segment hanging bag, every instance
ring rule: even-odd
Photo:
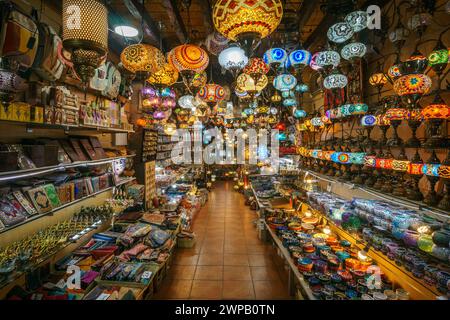
[[[61,60],[58,52],[59,46],[62,42],[61,38],[56,33],[53,28],[43,23],[38,24],[39,32],[39,45],[36,58],[33,67],[35,73],[44,80],[51,81],[55,81],[60,79],[64,70],[64,64]]]

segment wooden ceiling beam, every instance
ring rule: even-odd
[[[151,38],[155,45],[159,46],[160,43],[162,43],[163,50],[166,51],[167,47],[166,40],[162,39],[162,35],[160,34],[159,29],[157,24],[149,14],[147,10],[142,8],[142,0],[124,0],[124,3],[129,11],[134,17],[140,21],[144,21],[143,22],[144,33]]]
[[[307,23],[310,19],[315,10],[319,7],[320,1],[303,0],[303,2],[300,9],[298,13],[299,17],[299,22],[298,20],[299,27],[299,31],[301,32],[303,28]]]
[[[182,44],[186,43],[189,37],[181,15],[176,3],[175,0],[162,0],[162,4],[165,9],[166,9],[170,22],[173,26],[175,30],[175,32],[179,40]]]
[[[208,34],[212,33],[215,29],[214,24],[212,18],[212,9],[211,5],[210,0],[199,0],[199,3],[202,10],[204,21],[204,25],[206,30]]]

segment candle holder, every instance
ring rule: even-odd
[[[445,169],[441,169],[440,174],[441,177],[444,177],[443,180],[445,187],[445,192],[443,197],[439,203],[438,208],[446,211],[450,211],[450,170],[447,168],[450,167],[450,152],[448,152],[447,157],[442,164],[447,167]]]
[[[403,145],[403,140],[399,137],[398,132],[398,128],[400,125],[402,121],[400,120],[391,120],[391,125],[393,129],[393,136],[387,141],[387,145],[393,147],[399,147]]]
[[[394,176],[396,180],[396,182],[393,191],[393,195],[400,197],[404,197],[406,196],[406,192],[404,176],[404,172],[402,171],[394,171]],[[397,160],[402,161],[406,161],[408,160],[406,156],[404,148],[402,148],[400,154],[397,158]]]
[[[392,179],[391,168],[384,168],[382,171],[385,177],[383,186],[381,187],[381,191],[385,193],[393,193]],[[394,158],[389,148],[385,157],[387,159],[392,159]]]
[[[427,175],[426,176],[430,184],[430,189],[424,199],[424,203],[430,206],[435,206],[437,205],[439,201],[438,196],[436,192],[435,187],[438,181],[439,181],[439,177]],[[440,164],[439,158],[438,160],[434,148],[430,157],[426,163],[429,164]]]
[[[410,128],[412,132],[412,137],[406,142],[406,146],[412,148],[420,148],[422,145],[421,141],[417,138],[416,133],[418,129],[422,123],[420,120],[413,119],[409,119],[411,120],[408,120],[408,125]]]
[[[376,178],[376,181],[372,187],[378,190],[382,190],[381,189],[383,186],[385,181],[382,170],[381,168],[376,168],[374,172],[374,174]],[[384,153],[383,155],[383,151],[380,147],[378,154],[375,156],[379,159],[385,158]]]
[[[411,200],[418,201],[422,201],[424,197],[422,193],[419,188],[419,182],[423,176],[422,170],[423,162],[418,152],[418,149],[416,149],[416,152],[412,159],[408,169],[408,174],[411,182],[410,184],[410,188],[407,189],[407,198]]]
[[[444,101],[441,97],[439,93],[437,93],[432,103],[422,110],[422,117],[426,120],[427,124],[427,139],[424,145],[424,147],[432,149],[446,147],[447,139],[443,137],[445,137],[447,132],[444,128],[445,121],[450,118],[450,108]]]

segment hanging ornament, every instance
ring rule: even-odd
[[[271,66],[273,65],[275,70],[276,70],[287,61],[288,57],[287,53],[284,49],[280,48],[274,48],[267,50],[263,57],[264,62],[268,65]]]
[[[356,11],[349,14],[345,17],[345,21],[349,24],[355,33],[359,32],[367,28],[368,20],[368,13],[365,11]]]
[[[294,89],[297,84],[297,80],[293,75],[289,74],[283,74],[278,76],[274,79],[273,84],[274,88],[280,91],[289,91],[293,89]]]
[[[179,75],[178,71],[170,64],[166,63],[162,68],[154,73],[153,72],[147,80],[147,82],[148,82],[153,85],[171,86],[177,82]]]
[[[166,62],[165,58],[162,52],[157,48],[153,46],[145,44],[135,44],[127,47],[122,51],[121,56],[121,62],[124,68],[128,70],[133,73],[143,73],[147,77],[151,74],[156,72],[165,67]]]
[[[365,45],[362,43],[357,42],[353,42],[344,46],[341,51],[341,55],[344,59],[352,62],[358,59],[363,57],[366,53],[367,49]]]
[[[341,22],[336,24],[335,24],[328,29],[327,35],[329,40],[336,43],[343,43],[350,39],[353,35],[354,33],[353,29],[348,22]]]
[[[249,60],[244,51],[239,47],[235,46],[231,46],[220,53],[219,58],[219,63],[221,67],[228,71],[232,73],[235,78],[239,72],[248,64]]]
[[[106,7],[101,2],[94,0],[63,0],[62,7],[63,45],[65,50],[70,51],[72,60],[76,72],[79,76],[84,84],[88,84],[90,80],[95,74],[95,70],[99,67],[106,56],[108,51],[108,12]],[[74,11],[75,7],[77,15],[75,20],[73,15]]]
[[[215,84],[207,84],[207,85],[201,88],[198,93],[198,97],[203,101],[208,104],[208,106],[212,108],[213,107],[223,100],[225,96],[225,92],[222,86]]]

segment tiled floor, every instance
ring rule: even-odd
[[[233,190],[233,183],[219,183],[210,194],[208,202],[195,219],[193,227],[197,237],[197,245],[191,249],[177,249],[174,264],[171,268],[161,288],[154,298],[159,299],[269,299],[289,299],[286,276],[273,248],[259,240],[254,223],[256,217],[255,212],[244,205],[244,197]]]

